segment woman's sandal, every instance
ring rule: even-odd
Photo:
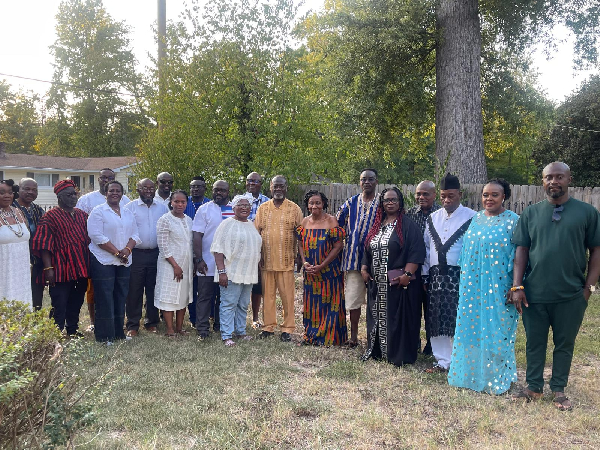
[[[446,369],[437,364],[433,366],[424,370],[424,372],[430,374],[443,373],[447,373],[448,371],[448,369]]]
[[[181,329],[183,330],[176,330],[175,333],[179,335],[184,336],[188,335],[189,333],[188,331]]]
[[[170,339],[174,339],[178,336],[177,335],[176,333],[165,333],[165,336],[169,338]]]
[[[573,407],[570,401],[566,395],[563,394],[558,396],[554,396],[553,400],[552,400],[555,407],[556,408],[560,411],[568,411],[572,410]],[[567,403],[568,401],[568,404],[564,404]]]
[[[536,393],[528,389],[523,389],[517,393],[512,395],[510,399],[514,402],[524,401],[527,403],[541,399],[544,395],[541,393]]]

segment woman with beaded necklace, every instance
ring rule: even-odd
[[[22,213],[11,205],[18,196],[18,186],[10,179],[0,181],[0,262],[5,269],[0,272],[0,300],[16,300],[32,305],[32,299],[30,279],[30,259],[29,242],[30,234],[28,225]]]

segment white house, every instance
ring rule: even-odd
[[[21,178],[27,177],[35,179],[38,184],[38,196],[36,203],[43,207],[56,206],[56,197],[53,191],[53,187],[56,182],[63,179],[72,179],[83,194],[98,188],[97,178],[99,177],[99,171],[104,168],[111,168],[115,173],[116,180],[122,183],[125,188],[126,192],[130,192],[129,179],[133,174],[133,167],[138,164],[135,157],[76,158],[23,154],[13,154],[0,152],[0,179],[13,179],[17,184]]]

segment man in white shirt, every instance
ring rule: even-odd
[[[431,340],[431,346],[436,363],[433,367],[426,369],[427,373],[447,372],[450,365],[454,333],[455,329],[459,295],[460,268],[458,263],[463,243],[463,236],[470,224],[472,218],[476,212],[460,204],[461,197],[460,184],[456,176],[448,174],[441,180],[440,193],[442,208],[429,215],[427,219],[424,236],[426,248],[426,257],[422,269],[426,289],[428,293],[428,315],[426,319],[426,328]]]
[[[216,229],[224,219],[233,215],[232,209],[229,203],[229,186],[227,182],[220,180],[213,183],[212,194],[213,201],[204,204],[198,209],[193,222],[193,243],[195,268],[198,275],[198,291],[196,309],[196,327],[199,340],[203,340],[209,336],[209,320],[212,308],[214,318],[213,331],[218,331],[220,327],[219,313],[220,293],[218,282],[214,282],[215,264],[214,256],[210,249]]]
[[[109,168],[101,169],[98,179],[99,189],[90,193],[86,194],[79,198],[76,207],[81,210],[89,214],[90,214],[93,208],[106,202],[106,186],[108,182],[115,180],[115,174],[113,170]],[[120,207],[124,207],[131,200],[124,194],[120,202]]]
[[[163,172],[158,174],[156,183],[157,189],[156,194],[154,198],[155,203],[163,204],[168,207],[170,201],[170,197],[172,190],[174,182],[173,176],[167,172]]]
[[[159,311],[154,305],[154,295],[157,272],[157,261],[159,253],[156,228],[158,219],[168,212],[168,208],[163,204],[154,202],[155,190],[155,183],[147,178],[138,182],[137,187],[139,198],[127,204],[125,208],[133,212],[138,229],[138,234],[141,240],[132,250],[132,260],[129,283],[129,290],[126,302],[127,332],[127,337],[134,337],[138,335],[143,306],[144,290],[146,298],[146,312],[144,324],[147,331],[156,333],[159,320]]]
[[[99,189],[90,193],[84,195],[78,199],[76,207],[89,215],[94,208],[106,202],[106,187],[109,182],[115,180],[115,174],[113,170],[109,168],[105,168],[100,171],[98,181]],[[86,294],[86,301],[90,318],[90,326],[87,331],[94,331],[95,311],[93,291],[93,288],[90,277],[88,281],[88,288]],[[119,204],[123,208],[131,200],[124,194]]]

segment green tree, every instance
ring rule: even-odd
[[[63,0],[56,16],[57,23],[56,27],[57,39],[51,50],[55,58],[54,67],[53,85],[49,92],[47,104],[51,115],[37,142],[37,149],[43,153],[74,156],[111,156],[133,154],[149,123],[146,117],[142,99],[145,91],[140,77],[135,70],[135,59],[129,44],[129,30],[125,23],[113,20],[106,11],[101,0]]]
[[[544,136],[535,149],[533,155],[537,168],[538,176],[543,167],[549,163],[558,160],[563,161],[570,166],[574,179],[574,186],[600,186],[600,76],[594,75],[589,79],[557,108],[555,124]]]
[[[168,30],[167,55],[164,71],[167,87],[165,95],[152,104],[161,129],[151,131],[140,152],[140,174],[151,176],[168,168],[183,187],[195,175],[201,173],[209,179],[224,178],[241,186],[243,178],[253,170],[269,176],[280,172],[292,180],[307,181],[313,176],[323,174],[330,154],[318,126],[322,108],[310,84],[311,68],[303,48],[292,49],[291,31],[296,21],[297,9],[291,0],[252,3],[246,0],[219,1],[211,0],[200,6],[194,2],[186,21],[171,25]]]
[[[36,94],[19,91],[15,92],[11,90],[9,85],[4,81],[0,81],[0,141],[6,142],[6,151],[10,153],[34,153],[35,139],[41,125],[41,119],[38,112],[39,102],[39,98]]]

